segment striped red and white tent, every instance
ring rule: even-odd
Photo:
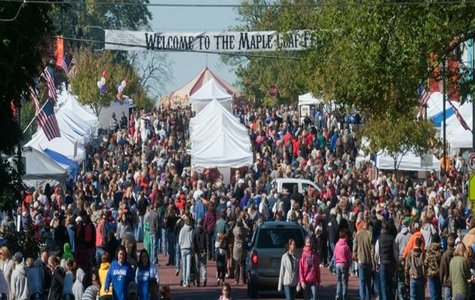
[[[187,102],[188,98],[201,88],[201,87],[211,79],[214,78],[217,82],[227,93],[231,95],[235,98],[241,96],[241,95],[237,88],[232,85],[224,80],[215,75],[208,67],[205,67],[200,73],[182,87],[177,90],[173,91],[169,96],[170,100],[177,98]]]

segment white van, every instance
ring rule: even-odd
[[[317,184],[312,181],[306,179],[288,178],[278,178],[272,181],[272,187],[277,190],[278,193],[282,193],[285,189],[286,190],[291,194],[293,192],[293,188],[294,186],[298,186],[298,192],[303,194],[304,193],[308,190],[309,186],[312,186],[315,190],[319,192],[321,189]]]

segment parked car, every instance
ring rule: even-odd
[[[317,184],[311,181],[306,179],[292,178],[278,178],[274,180],[273,179],[272,183],[272,187],[276,189],[278,193],[282,193],[285,189],[290,193],[294,192],[293,191],[293,187],[296,186],[298,187],[298,192],[303,194],[303,193],[307,192],[308,188],[311,187],[315,189],[318,193],[321,189]]]
[[[300,258],[304,244],[305,232],[301,225],[293,222],[277,221],[269,221],[262,224],[257,228],[249,245],[249,252],[246,263],[248,278],[247,288],[248,294],[251,298],[257,297],[259,291],[276,291],[278,287],[278,282],[282,255],[286,252],[286,246],[290,238],[295,239],[297,247],[296,254]]]

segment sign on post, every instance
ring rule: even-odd
[[[475,170],[475,153],[471,153],[468,157],[467,163],[469,167],[471,170]]]

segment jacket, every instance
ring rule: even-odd
[[[205,229],[207,233],[214,233],[215,227],[217,220],[217,216],[216,212],[207,211],[205,214],[204,225],[204,229]]]
[[[288,251],[282,255],[280,270],[278,286],[278,290],[281,291],[284,285],[293,287],[297,286],[299,277],[298,278],[299,260],[295,255],[291,255]]]
[[[107,273],[104,290],[109,290],[111,283],[113,287],[113,300],[124,300],[128,299],[128,284],[135,279],[131,265],[125,261],[121,266],[117,260],[114,260],[111,265]]]
[[[450,277],[452,285],[452,296],[456,299],[459,294],[464,296],[464,299],[470,299],[471,292],[470,285],[467,281],[471,278],[471,273],[468,262],[465,257],[461,256],[454,256],[450,262]]]
[[[21,264],[16,265],[12,273],[10,288],[13,299],[18,300],[28,300],[29,298],[27,275],[26,269],[24,263],[19,263]]]
[[[193,232],[192,237],[192,247],[193,253],[197,254],[205,252],[207,250],[206,241],[206,234],[205,230],[202,226],[198,226]]]
[[[399,259],[398,250],[395,242],[394,237],[386,233],[382,233],[379,238],[376,242],[375,249],[375,259],[376,263],[384,265],[395,265]]]
[[[430,277],[439,277],[440,265],[442,254],[439,243],[431,243],[427,249],[426,250],[424,264],[426,271],[427,276]]]
[[[85,275],[84,271],[80,268],[78,268],[76,272],[76,279],[73,285],[73,288],[72,288],[75,299],[82,299],[82,298],[84,291],[83,280]]]
[[[335,247],[334,253],[335,261],[336,265],[343,265],[348,268],[351,264],[352,260],[352,255],[346,239],[340,238],[336,244]]]
[[[321,280],[320,271],[319,267],[320,263],[319,259],[315,251],[312,250],[308,247],[304,247],[301,257],[299,261],[299,282],[308,285],[313,285],[315,284],[320,285]]]
[[[422,240],[421,250],[423,253],[425,244],[423,235],[422,234],[420,231],[417,231],[413,233],[408,242],[403,252],[403,259],[405,260],[408,255],[413,248],[414,248],[416,239],[419,238],[423,239]]]
[[[372,232],[366,229],[362,229],[356,233],[356,237],[353,244],[353,254],[355,261],[361,264],[366,264],[372,266],[373,262],[374,250],[374,246],[372,242]]]
[[[406,277],[413,279],[425,278],[424,265],[424,255],[422,251],[420,249],[414,248],[414,249],[410,251],[406,259],[405,265],[405,269]]]
[[[112,296],[112,293],[113,287],[109,288],[109,290],[106,294],[104,287],[107,274],[107,273],[110,267],[110,263],[108,262],[102,262],[98,271],[98,275],[101,286],[99,293],[100,296]]]
[[[59,266],[57,266],[52,275],[51,282],[51,286],[49,291],[48,300],[58,300],[62,299],[62,293],[64,281],[65,273],[63,269]]]
[[[450,274],[449,272],[450,268],[450,262],[454,255],[454,249],[452,248],[448,248],[442,255],[440,263],[439,272],[440,279],[442,286],[447,287],[451,287]]]
[[[107,231],[107,227],[105,223],[105,221],[99,221],[96,228],[96,239],[95,244],[97,248],[105,248],[107,241],[108,234]]]
[[[404,250],[409,241],[409,240],[412,235],[412,234],[407,226],[403,225],[400,232],[397,235],[395,240],[397,248],[398,248],[399,259],[401,260],[403,257]]]
[[[33,266],[28,268],[27,269],[27,275],[29,294],[30,296],[36,293],[42,293],[43,291],[42,282],[40,273],[42,270],[41,271],[41,266]]]
[[[193,230],[191,227],[191,226],[185,224],[181,230],[180,230],[178,242],[179,242],[180,248],[182,250],[186,249],[190,249],[191,251],[192,245],[192,240]]]

